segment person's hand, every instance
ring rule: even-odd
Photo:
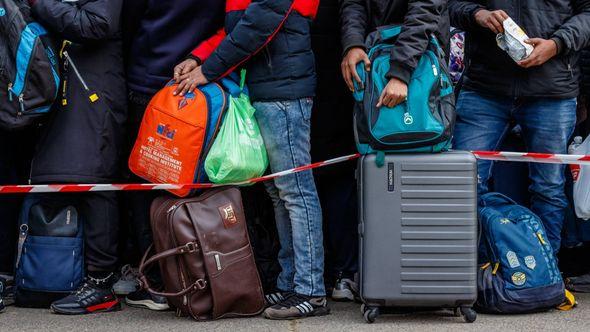
[[[518,62],[518,65],[524,68],[527,68],[542,65],[550,59],[557,55],[558,50],[557,45],[555,41],[550,39],[548,40],[540,38],[532,38],[524,41],[534,47],[534,49],[530,56]]]
[[[341,68],[343,77],[348,87],[351,91],[355,90],[353,80],[355,80],[360,84],[362,84],[361,78],[358,74],[356,69],[356,65],[362,61],[365,65],[365,70],[370,72],[371,64],[367,54],[363,48],[355,47],[348,50],[341,64]]]
[[[400,80],[395,78],[392,78],[383,90],[378,102],[377,107],[387,106],[387,107],[391,108],[407,100],[408,90],[407,84]]]
[[[179,80],[177,81],[178,85],[175,91],[174,90],[174,95],[178,95],[183,96],[188,92],[192,93],[195,88],[202,85],[209,83],[209,82],[202,72],[202,66],[198,66],[187,74],[180,76]]]
[[[176,65],[174,69],[173,79],[178,83],[179,83],[180,77],[183,75],[187,74],[193,70],[198,67],[198,62],[194,59],[187,59]]]
[[[476,12],[474,16],[475,16],[475,20],[479,25],[492,31],[496,34],[504,32],[503,21],[510,17],[502,10],[491,11],[483,9]]]

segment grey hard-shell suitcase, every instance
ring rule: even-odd
[[[373,323],[381,309],[388,307],[406,308],[453,308],[457,316],[463,316],[468,323],[476,320],[476,314],[472,308],[477,296],[476,272],[477,268],[477,168],[475,156],[466,152],[447,152],[436,154],[386,154],[384,165],[378,168],[375,155],[363,156],[359,162],[358,175],[359,201],[360,265],[359,282],[365,321]]]

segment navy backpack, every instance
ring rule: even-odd
[[[570,309],[575,302],[571,294],[567,294],[552,248],[547,239],[545,230],[539,217],[528,209],[519,205],[509,198],[499,193],[487,193],[480,198],[479,217],[481,228],[479,252],[478,287],[478,298],[475,306],[479,312],[502,314],[516,314],[540,311],[557,307],[565,303],[560,309]]]
[[[58,62],[50,40],[45,29],[31,18],[30,9],[26,0],[0,0],[0,55],[0,129],[11,131],[23,129],[37,123],[50,109],[57,95],[60,79],[58,73]]]
[[[20,217],[18,246],[17,251],[15,285],[15,302],[16,306],[38,308],[49,307],[52,302],[64,297],[80,285],[84,276],[84,259],[82,222],[75,207],[70,205],[68,201],[57,198],[30,196],[25,199]]]

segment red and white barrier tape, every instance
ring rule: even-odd
[[[543,163],[563,164],[567,164],[590,165],[590,155],[579,155],[557,154],[536,153],[516,152],[492,151],[473,151],[472,153],[479,159],[487,160],[504,161],[526,162]]]
[[[352,154],[291,169],[279,172],[237,183],[225,184],[198,183],[180,184],[158,184],[154,183],[138,184],[60,184],[38,185],[10,185],[0,186],[0,194],[33,193],[77,192],[127,191],[171,190],[186,189],[204,189],[224,186],[245,185],[266,181],[279,177],[307,170],[318,168],[343,162],[356,159],[361,155],[359,154]]]
[[[279,177],[300,172],[356,159],[361,156],[358,154],[348,155],[287,170],[241,182],[228,184],[212,184],[208,183],[186,184],[158,184],[154,183],[138,184],[61,184],[39,185],[10,185],[0,186],[0,194],[33,193],[76,192],[128,191],[172,190],[185,189],[203,189],[233,185],[246,185],[269,180]],[[590,155],[574,155],[554,154],[532,153],[510,152],[496,151],[473,151],[472,153],[479,159],[488,160],[545,163],[590,165]]]

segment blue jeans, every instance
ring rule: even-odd
[[[566,154],[568,141],[575,127],[576,115],[576,99],[528,98],[516,98],[484,95],[473,91],[462,91],[457,101],[457,120],[453,148],[459,150],[497,150],[509,128],[511,119],[521,126],[527,150],[531,152]],[[531,201],[531,208],[542,220],[554,252],[559,251],[565,212],[568,202],[564,191],[565,179],[565,165],[553,164],[529,163],[529,170]],[[488,183],[491,176],[492,161],[478,160],[478,194],[488,193]]]
[[[277,178],[264,184],[273,202],[278,233],[281,246],[278,259],[282,269],[277,282],[277,288],[283,291],[290,291],[309,296],[325,296],[323,275],[324,271],[324,258],[322,228],[322,212],[312,172],[310,170]],[[277,172],[311,163],[310,150],[310,121],[313,102],[310,97],[293,100],[254,103],[255,113],[268,154],[271,171]]]

